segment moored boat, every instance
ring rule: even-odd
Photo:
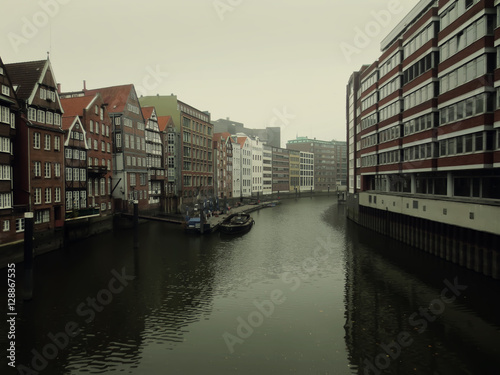
[[[243,213],[238,213],[230,215],[225,219],[223,221],[220,225],[220,231],[225,234],[240,234],[248,232],[252,228],[254,221],[252,217],[248,214],[241,212]]]

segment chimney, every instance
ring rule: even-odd
[[[83,80],[83,92],[85,93],[87,91],[86,86],[86,80]]]
[[[57,83],[57,91],[60,96],[61,93],[61,84],[59,83]]]
[[[226,120],[229,121],[231,119],[228,117],[226,117]]]

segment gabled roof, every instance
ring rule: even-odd
[[[83,115],[83,109],[87,109],[90,108],[90,104],[95,100],[98,94],[94,96],[87,96],[77,97],[65,98],[61,99],[61,104],[64,110],[66,116],[79,116]]]
[[[66,116],[62,117],[62,129],[64,130],[68,130],[73,124],[78,116],[73,115],[71,116]]]
[[[165,131],[168,124],[171,123],[172,123],[173,126],[173,121],[171,117],[172,116],[159,116],[157,117],[159,129],[161,132]]]
[[[119,113],[124,111],[127,102],[131,91],[133,88],[133,84],[128,84],[124,85],[102,88],[91,90],[86,90],[85,93],[86,96],[93,96],[99,92],[103,98],[104,103],[108,104],[107,110],[111,113]]]
[[[227,142],[233,142],[231,135],[229,132],[220,132],[218,133],[214,133],[212,138],[213,138],[214,141],[219,141],[222,139]]]
[[[45,68],[48,60],[40,60],[38,61],[34,61],[5,64],[6,70],[7,70],[13,86],[18,86],[16,93],[18,98],[27,101],[31,96],[36,85],[40,80],[42,75],[45,71]]]
[[[243,148],[245,143],[247,139],[247,137],[237,137],[237,143],[241,146],[239,147]]]
[[[83,140],[85,147],[85,149],[90,149],[90,148],[87,142],[87,138],[85,129],[82,124],[80,120],[79,116],[66,116],[62,118],[62,125],[64,130],[67,131],[66,139],[65,140],[64,145],[67,146],[69,145],[69,141],[71,137],[70,134],[72,130],[73,127],[77,124],[81,130],[83,134]]]
[[[145,120],[148,119],[150,119],[154,111],[154,107],[153,106],[149,106],[147,107],[141,107],[142,113]]]

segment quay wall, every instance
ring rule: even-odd
[[[500,220],[500,204],[484,205],[474,202],[458,202],[451,200],[412,196],[401,196],[379,193],[364,193],[348,194],[346,202],[346,214],[348,218],[360,225],[451,262],[496,279],[500,279]]]

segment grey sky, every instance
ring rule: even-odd
[[[134,82],[140,94],[176,94],[179,99],[201,110],[210,110],[213,120],[229,117],[250,127],[262,128],[267,125],[282,126],[282,145],[297,135],[327,140],[345,140],[345,87],[350,74],[363,64],[372,62],[380,55],[380,42],[419,0],[169,0],[165,1],[93,0],[9,0],[11,13],[0,25],[0,55],[5,63],[45,59],[49,50],[56,77],[64,91],[80,90],[85,79],[88,89]],[[359,36],[359,30],[371,34],[364,38]]]

